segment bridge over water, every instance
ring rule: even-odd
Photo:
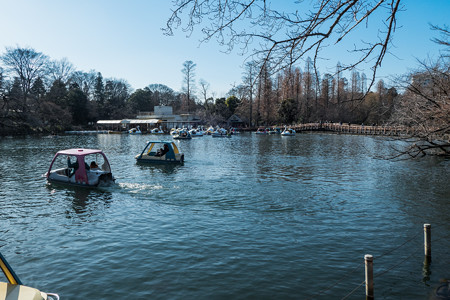
[[[393,136],[408,135],[412,133],[412,130],[408,127],[404,126],[400,126],[368,125],[370,126],[344,123],[307,123],[303,124],[299,124],[288,126],[288,128],[292,128],[298,132],[307,131],[328,131],[332,132],[353,134],[372,135],[382,135]]]

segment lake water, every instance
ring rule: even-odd
[[[376,299],[428,299],[443,278],[450,278],[450,160],[427,158],[420,160],[392,161],[375,158],[387,154],[391,142],[379,137],[325,134],[298,134],[294,137],[243,133],[228,140],[206,136],[177,142],[185,157],[184,166],[156,166],[135,164],[134,156],[140,153],[148,140],[172,139],[168,136],[104,134],[75,136],[0,138],[0,249],[24,284],[58,294],[64,299],[360,299],[365,296],[364,254],[374,255],[375,295]],[[108,155],[117,186],[96,190],[48,185],[41,175],[46,172],[53,156],[59,150],[78,147],[102,149]],[[432,263],[424,266],[423,223],[432,224]]]

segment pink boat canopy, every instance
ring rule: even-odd
[[[74,156],[82,156],[91,154],[102,153],[102,150],[92,149],[74,148],[76,149],[69,149],[58,151],[58,154]]]

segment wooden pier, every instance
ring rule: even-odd
[[[327,131],[331,132],[351,134],[370,135],[376,135],[395,136],[408,135],[411,133],[411,129],[407,127],[401,126],[389,126],[369,125],[371,126],[343,123],[307,123],[303,124],[300,124],[288,126],[288,128],[291,128],[297,131],[295,132],[320,131]]]

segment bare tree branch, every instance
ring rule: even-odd
[[[394,32],[396,28],[396,16],[401,9],[399,0],[316,0],[311,8],[308,2],[296,1],[297,11],[285,11],[279,8],[280,4],[261,0],[212,0],[208,1],[182,0],[174,0],[173,4],[175,8],[166,24],[165,33],[170,35],[185,22],[182,30],[191,34],[196,26],[201,26],[204,37],[201,42],[210,41],[214,36],[221,45],[227,46],[227,51],[231,51],[239,44],[243,55],[251,46],[250,60],[261,61],[261,66],[270,63],[272,74],[284,69],[309,55],[314,57],[314,65],[317,70],[319,66],[318,62],[323,49],[331,45],[339,44],[345,40],[353,40],[352,33],[365,24],[369,24],[369,18],[378,20],[381,15],[387,22],[378,25],[377,36],[368,37],[369,41],[363,42],[348,51],[359,53],[352,61],[342,66],[342,71],[352,69],[364,63],[373,60],[371,81],[368,86],[368,90],[372,87],[375,81],[375,75],[387,52]]]

